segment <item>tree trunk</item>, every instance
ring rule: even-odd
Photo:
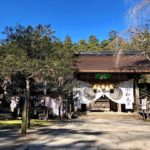
[[[44,100],[46,103],[47,90],[47,82],[45,80],[44,85]],[[44,115],[45,117],[44,116],[45,121],[48,121],[49,111],[47,107],[46,106]],[[44,105],[45,107],[45,104]]]
[[[27,119],[28,117],[27,123],[27,127],[30,128],[30,124],[31,116],[31,104],[29,94],[29,92],[27,92],[28,97],[27,95],[28,99],[28,105],[27,112],[28,116]]]
[[[62,96],[60,96],[59,99],[59,119],[62,119],[61,109],[62,105]]]
[[[28,106],[29,100],[29,82],[30,81],[26,80],[26,87],[25,100],[22,114],[22,119],[21,132],[22,134],[26,134],[27,121],[28,113],[28,108],[29,104]]]
[[[49,109],[47,108],[46,107],[45,119],[46,122],[48,122],[49,113]]]

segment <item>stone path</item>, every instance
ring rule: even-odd
[[[71,121],[67,121],[59,122],[52,126],[47,128],[41,128],[34,130],[28,131],[28,135],[24,137],[21,137],[19,132],[15,131],[7,132],[9,131],[2,131],[0,135],[0,149],[5,149],[9,150],[13,149],[22,150],[76,150],[110,150],[114,149],[125,150],[150,150],[150,122],[145,122],[141,120],[134,119],[128,118],[124,119],[121,117],[115,117],[115,119],[112,117],[108,117],[102,118],[97,116],[93,117],[92,118],[88,117],[83,117],[79,119]]]

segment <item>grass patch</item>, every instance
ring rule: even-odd
[[[52,122],[50,121],[39,120],[35,119],[31,119],[31,123],[30,121],[31,125],[31,127],[35,127],[46,126],[52,125]]]
[[[21,128],[21,122],[23,121],[19,120],[0,120],[0,129],[4,129],[17,128]],[[31,128],[34,127],[39,127],[52,125],[52,122],[50,121],[47,122],[42,120],[32,119],[31,120]]]
[[[0,120],[0,129],[14,128],[18,128],[21,127],[21,120]]]
[[[150,122],[150,119],[146,119],[145,121]]]

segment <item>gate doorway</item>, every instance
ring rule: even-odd
[[[106,112],[110,111],[114,112],[118,112],[118,104],[112,101],[108,98],[105,96],[103,97],[102,97],[94,102],[90,103],[89,106],[89,110],[92,111]]]

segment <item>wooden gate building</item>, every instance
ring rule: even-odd
[[[77,101],[77,108],[83,111],[85,110],[98,111],[129,111],[127,110],[133,111],[137,111],[140,103],[138,83],[141,74],[150,74],[150,60],[143,54],[139,51],[127,51],[119,53],[112,51],[102,51],[100,52],[81,52],[75,53],[76,57],[75,66],[77,68],[76,77],[78,81],[77,85],[74,89],[75,96],[74,97]]]

